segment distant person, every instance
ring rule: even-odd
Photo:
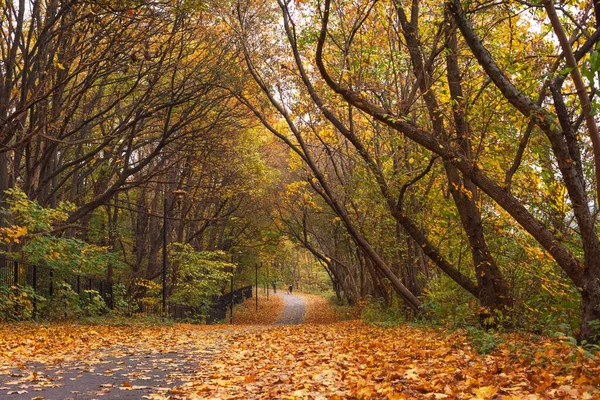
[[[273,292],[276,293],[276,282],[274,281],[272,281],[272,284]]]
[[[294,285],[289,285],[288,290],[288,294],[292,294],[293,286]]]

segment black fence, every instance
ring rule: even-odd
[[[253,296],[253,286],[249,285],[238,289],[224,295],[213,298],[212,305],[209,310],[206,319],[207,323],[213,323],[224,320],[226,318],[226,314],[232,303],[235,305],[243,303],[244,301]]]
[[[158,316],[162,316],[162,307],[160,298],[155,296],[151,297],[134,298],[126,295],[124,299],[116,299],[112,283],[96,277],[87,277],[69,273],[58,273],[50,268],[21,262],[0,256],[0,287],[11,288],[29,288],[34,292],[32,316],[35,320],[39,315],[40,301],[48,302],[56,295],[59,284],[65,283],[83,300],[87,295],[91,301],[94,291],[99,294],[108,308],[113,309],[117,300],[125,300],[127,304],[127,310],[129,314],[140,314]],[[213,323],[225,320],[227,311],[232,304],[240,304],[253,296],[253,286],[246,286],[223,295],[214,297],[207,311],[183,305],[167,303],[166,315],[171,319],[178,320],[187,319],[198,320],[205,319],[206,323]]]
[[[39,302],[41,298],[50,300],[54,297],[58,284],[65,283],[79,296],[88,296],[91,301],[93,291],[97,292],[102,298],[107,306],[112,309],[114,305],[113,286],[111,283],[101,279],[90,277],[86,277],[69,273],[57,273],[51,268],[21,262],[4,257],[0,257],[0,286],[10,287],[30,288],[35,295],[32,300],[33,306],[33,316],[35,319],[38,315]]]
[[[213,296],[209,303],[209,306],[197,307],[172,303],[167,299],[167,305],[166,315],[169,319],[178,320],[202,321],[209,324],[221,322],[225,320],[227,312],[233,302],[234,305],[240,304],[249,298],[253,297],[253,286],[249,285],[235,290],[220,296]],[[162,316],[162,301],[159,295],[151,295],[145,294],[143,289],[148,284],[141,284],[142,289],[136,289],[136,286],[130,287],[130,294],[128,297],[128,305],[127,312],[129,315],[140,314],[147,316]],[[158,285],[159,282],[152,281],[154,285]],[[131,295],[133,292],[138,294]]]

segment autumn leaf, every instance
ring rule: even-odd
[[[475,394],[477,399],[482,399],[484,400],[489,399],[493,396],[498,392],[498,389],[492,386],[485,386],[474,390],[474,394]]]

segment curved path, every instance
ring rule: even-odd
[[[24,365],[22,369],[13,368],[8,374],[0,373],[0,399],[15,400],[30,400],[34,398],[48,400],[108,400],[149,398],[153,394],[160,393],[166,397],[168,390],[187,382],[197,371],[198,362],[203,359],[211,359],[229,338],[220,339],[218,334],[215,343],[199,349],[196,343],[189,341],[180,350],[163,353],[132,347],[116,347],[90,352],[89,359],[68,361],[58,364],[47,364],[39,363]]]
[[[16,368],[0,372],[0,399],[29,400],[33,398],[48,400],[140,399],[158,393],[166,396],[169,389],[180,385],[188,381],[190,376],[201,374],[200,363],[209,364],[215,355],[225,349],[229,341],[235,340],[235,336],[258,327],[228,332],[220,330],[206,334],[207,337],[214,336],[214,340],[209,340],[210,344],[203,346],[191,341],[182,345],[179,349],[164,353],[143,349],[115,347],[90,352],[89,359],[66,362],[54,365],[39,363],[22,366],[22,370]],[[284,309],[275,324],[302,324],[307,302],[298,296],[278,293],[285,303]],[[262,329],[273,329],[265,325]]]
[[[285,304],[284,309],[282,313],[276,322],[276,324],[299,324],[303,322],[304,312],[305,314],[306,303],[304,299],[300,297],[292,295],[278,293],[277,295],[284,299]]]

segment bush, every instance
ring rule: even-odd
[[[113,306],[113,311],[117,314],[124,314],[128,313],[129,303],[127,300],[127,289],[126,285],[122,284],[113,284],[113,300],[112,298]]]
[[[5,286],[0,286],[0,321],[4,322],[28,320],[33,317],[33,310],[34,298],[39,302],[44,301],[44,298],[35,294],[35,293],[31,287],[17,285],[9,287]]]
[[[172,282],[176,282],[170,300],[175,303],[192,307],[198,309],[205,309],[210,306],[211,298],[220,294],[220,288],[228,282],[231,275],[227,270],[234,267],[234,265],[223,261],[225,253],[221,252],[196,252],[190,244],[174,243],[170,247],[171,251],[170,256],[173,262],[179,266],[171,275]]]
[[[432,279],[428,283],[428,287],[424,290],[422,298],[424,309],[428,312],[428,316],[436,323],[448,323],[453,326],[460,327],[479,324],[477,317],[478,301],[471,295],[446,276],[444,275]]]
[[[466,330],[468,339],[469,339],[473,347],[478,353],[483,355],[488,354],[495,350],[503,341],[502,337],[492,331],[486,331],[478,328],[472,327],[467,327]]]
[[[82,316],[82,311],[80,305],[80,300],[79,296],[71,287],[67,282],[56,283],[54,287],[54,292],[51,298],[43,304],[42,311],[42,315],[49,320],[70,320]]]
[[[81,309],[84,315],[88,317],[94,317],[99,316],[105,314],[109,310],[104,300],[101,296],[99,292],[95,290],[85,290],[83,296]]]
[[[395,326],[406,322],[406,318],[403,313],[403,310],[398,306],[394,306],[386,307],[382,300],[376,300],[371,298],[366,301],[364,301],[359,305],[360,311],[360,316],[361,320],[378,325],[385,326]]]

